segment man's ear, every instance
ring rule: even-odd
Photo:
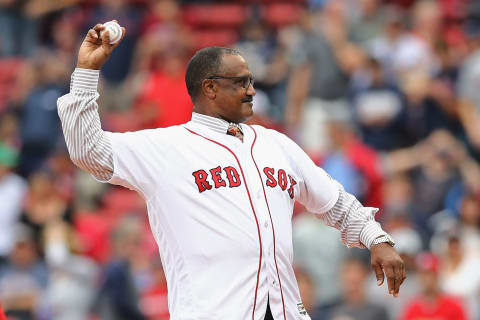
[[[202,82],[202,91],[204,95],[208,98],[212,100],[216,98],[216,94],[218,89],[217,84],[214,80],[210,79],[204,79]]]

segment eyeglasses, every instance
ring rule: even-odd
[[[255,81],[253,77],[249,76],[212,76],[205,79],[207,79],[213,80],[214,79],[223,79],[238,80],[242,80],[241,85],[244,89],[248,89],[250,86],[251,84],[253,87]]]

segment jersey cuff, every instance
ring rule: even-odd
[[[373,220],[369,220],[364,226],[360,234],[360,242],[364,245],[369,249],[370,249],[373,242],[377,237],[388,234],[381,228],[381,227],[379,223]]]
[[[98,82],[99,78],[100,71],[91,69],[76,68],[71,77],[70,91],[78,90],[91,91],[97,91]]]

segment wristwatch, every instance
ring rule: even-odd
[[[382,243],[387,243],[393,247],[394,247],[395,243],[395,242],[392,237],[388,234],[387,234],[380,236],[375,239],[374,240],[371,245],[371,247],[372,247],[377,244]]]

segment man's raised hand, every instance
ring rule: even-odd
[[[78,56],[77,67],[80,68],[99,70],[109,57],[112,52],[120,43],[125,35],[125,28],[122,26],[122,35],[120,40],[114,44],[110,44],[110,36],[108,30],[102,33],[102,37],[100,34],[101,31],[105,30],[105,26],[101,24],[98,24],[89,30],[79,50]]]

